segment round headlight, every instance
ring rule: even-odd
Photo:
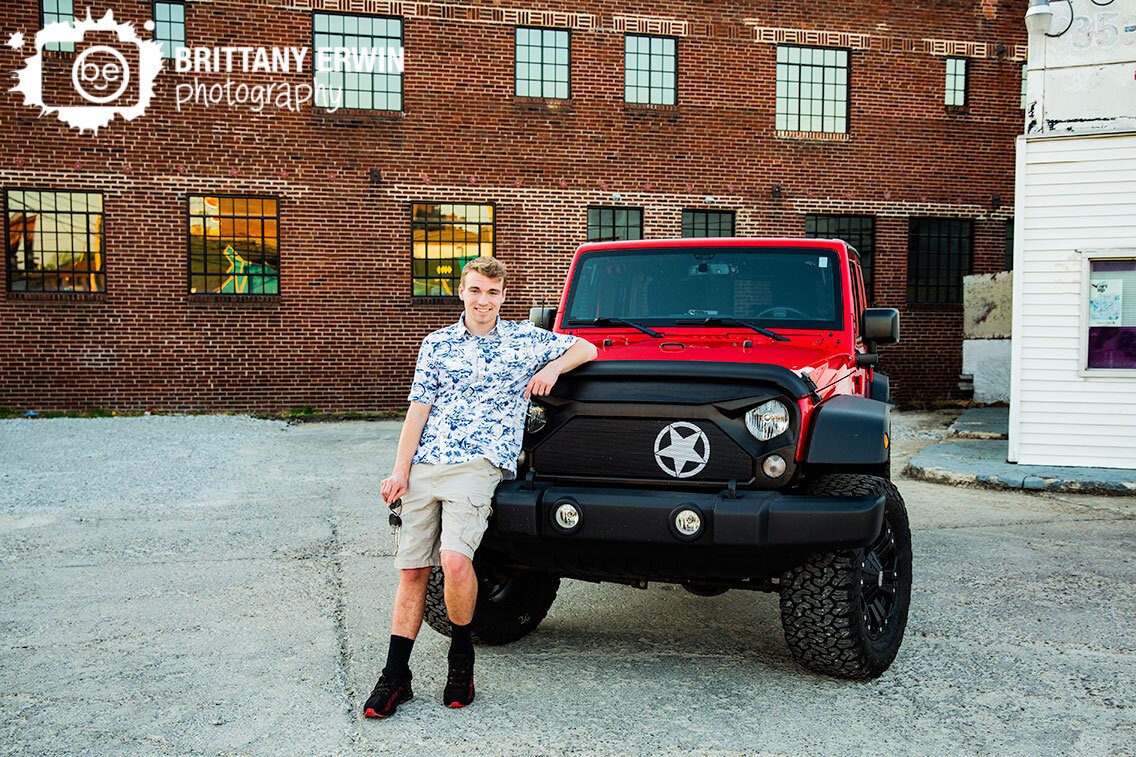
[[[789,413],[787,407],[781,402],[777,400],[770,400],[747,412],[745,416],[746,426],[750,433],[758,439],[764,441],[768,440],[785,432],[789,425]]]
[[[538,432],[545,427],[547,420],[546,413],[544,408],[530,401],[527,411],[526,418],[526,430],[530,433],[534,433]]]

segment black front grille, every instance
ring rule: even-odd
[[[533,452],[533,466],[538,475],[627,479],[646,479],[697,482],[737,480],[742,483],[753,477],[753,459],[735,442],[712,422],[705,420],[576,417],[570,420],[538,445]],[[677,425],[660,439],[660,432],[673,424]],[[685,475],[678,476],[664,470],[664,465]],[[657,438],[662,465],[655,454]],[[705,466],[693,474],[701,460],[706,460]],[[699,438],[698,429],[705,437]]]

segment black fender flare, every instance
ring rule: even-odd
[[[871,399],[878,400],[887,403],[891,403],[890,379],[888,375],[877,371],[873,371],[873,378],[870,384],[870,393]]]
[[[847,465],[873,465],[883,463],[888,460],[890,441],[890,407],[887,403],[864,397],[841,395],[824,402],[813,411],[806,459],[808,463]]]

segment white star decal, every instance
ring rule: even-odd
[[[686,422],[675,422],[662,429],[655,440],[655,458],[660,468],[670,475],[680,478],[692,477],[703,469],[709,460],[709,442],[705,433],[696,425]],[[669,466],[665,460],[670,460]],[[687,432],[684,437],[683,431]]]

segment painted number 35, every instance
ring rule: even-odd
[[[1130,19],[1123,24],[1118,24],[1119,13],[1101,13],[1092,18],[1085,16],[1076,16],[1071,19],[1066,33],[1061,35],[1064,39],[1059,38],[1058,43],[1065,42],[1076,49],[1084,49],[1094,46],[1105,48],[1115,45],[1120,38],[1121,25],[1126,33],[1123,44],[1128,45],[1136,43],[1136,34],[1128,33],[1136,30],[1136,19]],[[1059,29],[1060,20],[1055,20],[1054,26]]]

